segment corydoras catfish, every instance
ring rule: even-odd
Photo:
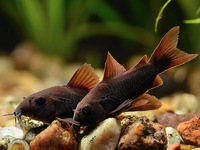
[[[21,123],[21,115],[29,116],[30,117],[37,120],[43,121],[49,123],[56,119],[57,117],[60,118],[72,118],[74,113],[73,111],[76,107],[77,105],[88,92],[99,82],[99,78],[90,65],[86,64],[85,64],[80,68],[78,69],[70,80],[66,85],[58,86],[51,87],[38,92],[31,95],[25,98],[24,99],[18,106],[14,111],[12,114],[14,115],[16,121],[16,117]]]
[[[159,74],[173,67],[180,65],[193,59],[198,56],[195,54],[188,54],[180,50],[176,47],[178,40],[179,27],[174,27],[164,36],[150,58],[147,63],[147,57],[145,54],[142,58],[134,67],[127,71],[113,58],[108,51],[107,59],[105,65],[104,76],[103,80],[92,89],[78,104],[75,111],[73,119],[74,121],[73,129],[78,130],[80,126],[91,126],[96,124],[109,117],[114,117],[120,114],[121,112],[129,110],[144,110],[155,109],[159,108],[161,104],[157,98],[146,93],[151,89],[159,86],[163,83],[161,77],[160,79]]]

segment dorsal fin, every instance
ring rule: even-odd
[[[97,83],[98,85],[99,79],[99,78],[96,73],[95,73],[93,68],[88,64],[85,64],[77,70],[70,80],[67,85],[73,88],[78,88],[82,89],[91,90]]]
[[[105,62],[104,76],[103,80],[111,78],[117,75],[118,74],[122,73],[126,71],[126,69],[121,65],[113,58],[109,52],[108,53],[106,63]]]
[[[140,60],[133,68],[136,68],[141,66],[147,63],[147,55],[144,55]]]

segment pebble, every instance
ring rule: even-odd
[[[31,150],[45,150],[49,149],[56,150],[75,150],[77,147],[77,143],[74,137],[73,136],[71,128],[68,124],[62,124],[57,120],[55,120],[43,131],[36,136],[30,143],[30,146]]]
[[[167,147],[167,150],[181,150],[181,148],[180,143],[175,143]]]
[[[117,118],[121,120],[126,117],[129,116],[134,116],[141,117],[146,116],[149,120],[154,121],[156,120],[156,115],[154,111],[153,110],[149,110],[147,111],[134,111],[124,112],[120,114]]]
[[[44,127],[31,128],[33,129],[28,130],[24,137],[23,138],[26,142],[30,143],[38,134],[46,128],[46,126],[42,126]]]
[[[16,139],[12,141],[8,146],[8,150],[30,150],[30,148],[27,142],[23,140],[20,139]]]
[[[7,150],[8,146],[8,144],[14,140],[16,138],[9,135],[6,136],[4,136],[4,137],[0,139],[0,150]]]
[[[178,132],[179,132],[183,139],[186,143],[194,145],[199,147],[200,145],[200,119],[199,117],[195,117],[190,120],[185,122],[180,123],[177,128]]]
[[[121,120],[121,124],[122,130],[126,128],[127,126],[131,124],[139,118],[136,116],[126,116],[125,118]]]
[[[159,124],[155,123],[151,121],[146,117],[142,117],[138,119],[134,122],[134,123],[128,126],[127,127],[124,132],[123,132],[118,144],[118,149],[121,150],[134,149],[134,150],[153,149],[155,150],[160,149],[164,149],[167,143],[167,138],[165,130],[165,128]]]
[[[25,117],[27,118],[23,119],[23,121],[22,121],[24,126],[26,130],[29,130],[33,128],[41,127],[46,126],[46,124],[40,121],[34,120],[29,117]]]
[[[92,131],[86,136],[84,136],[81,140],[79,148],[79,150],[115,150],[118,142],[121,131],[121,128],[120,121],[114,118],[108,118],[99,124],[97,128]]]
[[[176,143],[180,143],[184,141],[183,140],[178,131],[175,129],[171,127],[166,127],[165,130],[166,130],[167,138],[167,146],[169,146]]]
[[[17,128],[13,126],[9,126],[11,127],[5,127],[0,129],[0,139],[5,136],[9,135],[14,137],[17,138],[23,138],[23,136],[24,134],[22,130]]]
[[[176,110],[175,114],[176,113],[178,114],[180,112],[182,113],[180,114],[185,114],[199,112],[200,110],[200,100],[195,96],[191,94],[183,93],[185,94],[180,94],[175,96],[172,100],[174,104],[174,106]]]
[[[163,114],[158,117],[158,123],[164,126],[165,127],[172,127],[176,129],[179,124],[179,123],[190,120],[192,118],[196,116],[199,116],[200,118],[200,112],[196,113],[187,114],[183,115],[178,115],[171,112],[167,112]]]
[[[185,145],[178,143],[174,143],[176,144],[173,144],[168,147],[167,146],[167,150],[198,150],[194,147],[196,146],[189,145]]]

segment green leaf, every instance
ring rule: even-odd
[[[26,28],[29,34],[33,39],[35,41],[41,45],[43,45],[43,41],[45,40],[46,30],[46,18],[44,13],[44,9],[41,4],[38,0],[16,0],[14,1],[18,11],[20,14],[24,22]]]
[[[195,14],[197,15],[200,14],[200,7],[199,7],[196,12]]]
[[[103,21],[108,22],[113,22],[111,21],[120,22],[125,22],[125,20],[121,15],[121,14],[116,11],[116,10],[107,3],[103,1],[100,1],[99,5],[94,11],[94,13],[100,17]]]
[[[197,19],[185,20],[184,19],[184,23],[187,24],[199,24],[200,22],[200,18],[195,18]]]
[[[157,28],[159,20],[162,18],[162,14],[167,5],[171,2],[171,0],[167,0],[161,8],[156,19],[155,24],[155,32],[157,32]]]
[[[64,7],[65,5],[64,0],[57,0],[59,1],[52,0],[48,0],[47,2],[46,0],[47,14],[48,23],[47,30],[48,30],[47,35],[48,35],[47,38],[48,38],[47,45],[48,51],[51,52],[58,50],[63,50],[62,48],[64,44],[64,25],[65,17],[64,13],[65,7]]]

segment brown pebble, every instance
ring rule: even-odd
[[[199,116],[200,118],[200,112],[196,113],[194,113],[183,115],[178,115],[171,112],[167,112],[163,114],[158,117],[158,123],[164,126],[165,127],[172,127],[176,129],[178,128],[176,127],[180,124],[179,123],[190,120],[192,118],[196,116]]]
[[[31,150],[44,150],[48,149],[57,150],[72,150],[76,149],[77,145],[77,143],[75,139],[72,135],[72,131],[69,125],[68,127],[62,125],[59,121],[53,121],[50,126],[49,126],[43,131],[35,137],[35,138],[30,144]]]
[[[186,143],[191,144],[196,146],[200,146],[200,119],[199,117],[195,117],[190,120],[185,122],[180,123],[177,128],[178,132],[179,132],[183,139]]]
[[[154,150],[161,149],[165,149],[165,147],[167,143],[167,139],[165,129],[163,126],[157,123],[155,123],[151,121],[146,117],[142,117],[138,119],[137,119],[134,123],[126,127],[125,131],[123,132],[119,142],[118,144],[118,148],[121,150],[133,149],[135,150],[154,149]]]

